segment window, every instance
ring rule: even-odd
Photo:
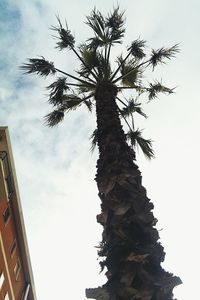
[[[12,259],[13,257],[17,246],[16,241],[16,240],[14,240],[13,244],[10,250],[10,255]]]
[[[14,268],[14,273],[16,280],[18,277],[19,273],[21,269],[21,264],[19,258],[18,258]]]
[[[5,222],[6,224],[11,214],[10,209],[10,207],[8,206],[3,213],[4,224]]]
[[[9,199],[12,194],[14,190],[13,187],[13,180],[12,176],[10,163],[8,158],[8,154],[4,151],[0,151],[1,166],[1,170],[0,171],[3,171],[5,182],[6,193]]]
[[[8,292],[7,292],[4,298],[4,300],[9,300]]]
[[[1,290],[4,280],[4,276],[3,272],[0,271],[0,290]]]

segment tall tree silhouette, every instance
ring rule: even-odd
[[[147,117],[143,111],[139,100],[140,96],[146,94],[149,102],[161,92],[168,94],[173,93],[173,89],[167,87],[157,80],[147,86],[142,82],[143,74],[147,68],[154,69],[158,64],[163,63],[172,58],[178,51],[178,44],[168,48],[163,47],[157,50],[153,50],[147,58],[145,51],[145,41],[140,39],[133,40],[126,50],[126,54],[122,54],[117,57],[114,66],[111,65],[111,57],[112,47],[121,43],[125,32],[125,24],[124,13],[117,7],[105,17],[95,8],[86,19],[86,23],[92,30],[93,35],[79,46],[75,46],[75,39],[68,27],[66,22],[64,26],[58,17],[58,26],[50,28],[57,34],[57,48],[61,50],[70,49],[80,61],[80,68],[72,74],[59,69],[51,62],[47,61],[44,57],[32,58],[21,67],[27,73],[35,73],[45,77],[51,75],[62,75],[47,87],[49,94],[49,102],[55,108],[45,118],[47,124],[51,127],[56,125],[63,120],[66,113],[84,104],[91,111],[95,107],[97,126],[92,135],[93,148],[97,143],[99,151],[99,158],[97,162],[96,180],[101,201],[101,213],[97,216],[97,220],[103,227],[102,241],[99,246],[98,254],[102,258],[100,264],[103,270],[106,266],[107,282],[102,287],[86,289],[86,297],[101,300],[173,300],[173,288],[182,282],[179,278],[164,270],[161,266],[165,256],[164,250],[159,241],[159,235],[155,226],[157,221],[152,214],[153,205],[146,195],[146,191],[141,182],[141,174],[135,162],[135,147],[139,146],[147,158],[152,158],[154,154],[151,140],[142,138],[142,132],[135,127],[135,114],[139,114],[143,117]],[[128,100],[124,95],[123,91],[131,90],[133,94]],[[126,122],[127,132],[122,131],[121,119]]]

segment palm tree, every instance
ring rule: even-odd
[[[147,59],[145,52],[145,41],[138,39],[134,40],[127,49],[125,55],[121,54],[116,60],[114,67],[111,67],[111,53],[113,45],[121,43],[125,32],[124,25],[124,13],[117,7],[105,17],[95,8],[86,19],[86,23],[92,30],[93,36],[79,46],[75,46],[75,39],[67,25],[63,26],[58,16],[58,26],[50,28],[57,33],[57,48],[61,50],[70,49],[80,61],[80,69],[72,75],[55,67],[53,63],[48,61],[43,57],[31,59],[21,67],[27,73],[34,73],[44,76],[60,74],[53,83],[48,86],[49,94],[49,102],[55,109],[45,117],[46,123],[51,127],[62,121],[66,113],[84,104],[91,112],[94,107],[96,112],[97,127],[91,136],[93,145],[98,144],[99,158],[97,162],[96,180],[101,201],[101,214],[97,215],[97,220],[103,227],[102,241],[99,245],[98,255],[102,258],[100,263],[102,270],[106,267],[107,283],[98,288],[86,289],[87,298],[107,300],[173,300],[173,288],[182,282],[179,278],[164,270],[161,266],[165,255],[164,250],[159,241],[159,235],[155,226],[157,221],[152,214],[153,205],[146,195],[146,191],[141,182],[141,174],[135,162],[135,148],[139,146],[147,158],[153,158],[152,141],[142,137],[142,132],[135,127],[135,112],[146,118],[138,98],[146,93],[149,102],[161,92],[168,94],[173,93],[173,89],[164,86],[161,82],[155,81],[147,85],[143,84],[142,75],[147,68],[154,69],[157,65],[171,59],[178,51],[178,44],[168,48],[163,47],[157,50],[153,50]],[[124,97],[126,90],[131,90],[133,94],[130,98]],[[122,120],[128,131],[124,132],[122,126]]]

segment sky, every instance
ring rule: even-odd
[[[199,100],[200,59],[199,52],[200,19],[199,18],[200,4],[199,0],[151,0],[126,0],[122,1],[98,0],[59,0],[55,1],[41,0],[1,0],[0,5],[0,125],[9,127],[17,174],[37,295],[38,300],[71,299],[76,300],[85,299],[85,288],[96,287],[105,282],[105,276],[99,273],[100,269],[97,258],[97,246],[101,238],[102,227],[96,223],[96,216],[100,211],[100,204],[94,179],[96,170],[97,151],[91,154],[89,138],[95,127],[95,116],[90,114],[83,108],[65,116],[65,122],[54,128],[45,127],[43,118],[51,109],[47,101],[46,87],[50,81],[33,76],[24,76],[18,67],[28,58],[42,55],[63,70],[73,73],[78,66],[78,60],[69,51],[59,52],[55,47],[55,42],[49,29],[51,25],[56,25],[56,15],[67,22],[78,44],[90,37],[90,32],[85,23],[85,18],[95,6],[105,14],[118,4],[126,11],[126,34],[124,40],[124,51],[131,42],[139,37],[147,41],[147,52],[164,46],[169,47],[180,42],[180,52],[177,57],[165,65],[159,66],[154,73],[147,72],[147,81],[153,79],[162,79],[163,83],[170,87],[176,87],[176,93],[170,96],[162,95],[147,105],[144,99],[144,109],[149,117],[147,120],[137,119],[137,125],[144,130],[144,136],[154,141],[155,159],[151,161],[146,160],[141,152],[137,152],[137,161],[143,177],[143,184],[147,190],[148,196],[154,204],[154,214],[158,221],[157,227],[160,234],[160,240],[165,249],[166,257],[163,266],[167,270],[182,278],[183,284],[174,289],[176,300],[196,299],[198,294],[200,264],[198,256],[200,252],[199,233],[199,169],[200,165],[199,118],[200,105]],[[117,54],[117,50],[113,50],[113,55]]]

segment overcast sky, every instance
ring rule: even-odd
[[[90,31],[84,23],[85,17],[95,6],[105,14],[118,2],[105,0],[59,0],[55,1],[45,0],[0,0],[0,124],[9,126],[30,251],[38,300],[70,299],[75,300],[85,299],[85,288],[96,287],[105,281],[104,275],[98,275],[100,269],[98,264],[96,247],[101,239],[101,227],[96,222],[96,216],[100,211],[100,202],[97,196],[97,189],[94,181],[97,152],[91,153],[88,139],[95,126],[95,118],[85,110],[73,111],[60,126],[50,129],[44,126],[43,116],[50,111],[45,88],[49,81],[32,76],[23,76],[18,67],[29,57],[44,55],[46,59],[56,62],[56,66],[70,72],[78,67],[77,60],[68,52],[59,52],[54,48],[55,40],[51,38],[50,25],[56,25],[55,15],[59,14],[63,21],[66,17],[69,27],[75,35],[78,44],[90,36]],[[153,140],[156,157],[151,163],[145,159],[141,153],[137,154],[139,166],[143,176],[143,184],[147,188],[148,194],[155,206],[154,213],[159,221],[157,227],[160,231],[161,241],[167,252],[164,266],[167,270],[181,277],[183,284],[174,290],[178,300],[196,299],[199,292],[199,255],[200,251],[199,240],[199,157],[200,148],[199,137],[199,113],[200,109],[199,98],[200,60],[199,49],[200,23],[199,19],[200,5],[199,0],[122,0],[120,7],[126,10],[127,28],[124,43],[124,51],[129,43],[138,37],[147,40],[148,50],[180,43],[181,52],[169,64],[160,66],[154,74],[148,72],[149,80],[153,78],[162,79],[163,83],[170,87],[177,87],[174,95],[167,96],[163,95],[144,107],[149,117],[146,121],[139,119],[137,125],[144,130],[144,136]]]

